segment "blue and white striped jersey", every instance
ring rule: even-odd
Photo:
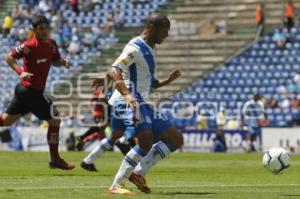
[[[112,67],[118,67],[122,72],[122,76],[125,83],[128,87],[132,94],[137,98],[145,101],[149,101],[150,90],[154,81],[158,81],[155,74],[155,68],[156,66],[154,54],[152,49],[141,37],[137,37],[133,39],[126,45],[121,54],[112,65]],[[123,99],[120,93],[116,89],[108,102],[112,105],[117,101]]]
[[[254,101],[253,99],[246,102],[243,107],[242,114],[243,114],[246,125],[250,127],[260,127],[259,120],[264,119],[265,113],[264,106],[262,102],[260,101]]]

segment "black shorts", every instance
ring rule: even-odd
[[[31,112],[32,113],[41,120],[46,120],[53,119],[54,117],[59,115],[57,110],[52,104],[52,102],[50,98],[41,90],[37,90],[29,88],[27,88],[19,84],[17,84],[15,88],[15,92],[14,97],[12,101],[9,105],[6,111],[7,114],[13,115],[17,115],[21,114],[22,116],[26,114]]]

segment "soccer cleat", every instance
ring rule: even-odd
[[[75,168],[75,165],[73,164],[68,163],[64,160],[60,158],[58,160],[49,162],[49,167],[52,169],[57,169],[55,168],[66,170],[71,170]]]
[[[118,185],[114,185],[110,187],[107,191],[109,194],[127,195],[135,195],[135,193],[125,188],[124,185],[122,185],[116,184]]]
[[[143,192],[148,194],[149,193],[151,192],[151,189],[147,186],[145,178],[141,175],[136,173],[132,173],[129,178],[129,181],[136,185],[139,190]]]
[[[92,164],[88,164],[83,161],[84,162],[80,162],[82,163],[80,164],[82,168],[88,171],[95,172],[97,172],[98,171],[93,163]]]

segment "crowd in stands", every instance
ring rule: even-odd
[[[72,62],[69,70],[58,68],[51,68],[46,87],[46,91],[50,91],[51,82],[71,77],[85,67],[92,63],[92,57],[101,57],[103,51],[110,48],[118,40],[115,33],[116,29],[124,27],[132,27],[141,26],[148,15],[156,10],[162,5],[166,4],[169,0],[155,0],[151,1],[143,0],[57,0],[20,0],[14,9],[6,15],[3,22],[0,37],[0,64],[5,67],[0,67],[0,78],[7,83],[0,85],[0,96],[13,96],[10,91],[14,91],[14,84],[18,79],[17,75],[13,73],[3,60],[4,56],[13,48],[25,40],[34,37],[30,27],[32,16],[39,14],[45,15],[49,20],[51,24],[51,37],[54,38],[59,46],[61,54]],[[5,109],[5,98],[0,98],[0,109],[2,113]],[[27,123],[21,120],[23,126]]]

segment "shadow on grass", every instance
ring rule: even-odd
[[[300,194],[282,194],[279,196],[290,197],[299,197],[300,199]]]
[[[151,194],[158,195],[196,195],[194,196],[198,195],[196,196],[209,195],[213,195],[217,193],[203,192],[188,192],[178,191],[176,192],[159,192],[153,193]]]

